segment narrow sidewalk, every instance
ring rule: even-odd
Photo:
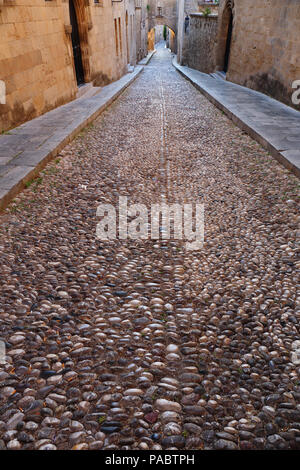
[[[137,65],[132,73],[126,74],[119,80],[104,87],[94,96],[87,98],[82,97],[57,108],[43,115],[25,123],[0,136],[0,210],[4,209],[13,198],[24,188],[25,184],[36,176],[50,160],[54,158],[65,145],[69,142],[85,127],[107,108],[137,77],[143,70],[143,65]]]
[[[229,116],[232,121],[245,131],[265,148],[269,151],[271,155],[297,176],[300,177],[300,113],[292,108],[263,94],[245,87],[220,79],[213,78],[213,77],[191,68],[179,65],[175,56],[172,63],[179,73],[187,79],[209,99],[214,104],[225,113]]]

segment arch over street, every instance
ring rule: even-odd
[[[155,26],[164,25],[172,31],[175,36],[174,47],[174,52],[176,52],[177,46],[177,17],[177,4],[176,0],[165,0],[158,3],[158,5],[156,1],[151,0],[149,4],[149,14],[148,31],[150,32]]]

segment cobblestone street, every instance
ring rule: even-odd
[[[300,449],[299,360],[299,317],[297,313],[297,272],[299,249],[297,245],[299,180],[228,119],[175,70],[169,50],[160,45],[151,61],[132,85],[42,171],[0,216],[1,285],[0,304],[0,337],[6,341],[6,363],[0,365],[0,449]],[[96,238],[97,207],[101,202],[118,206],[119,196],[127,196],[129,204],[142,203],[149,207],[164,200],[168,203],[203,203],[205,211],[205,235],[203,249],[195,251],[186,250],[184,240],[126,240],[102,241]]]

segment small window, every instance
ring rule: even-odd
[[[117,56],[119,55],[118,40],[118,31],[117,20],[115,17],[114,21],[115,33],[115,38],[116,52]]]

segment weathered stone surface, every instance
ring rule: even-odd
[[[171,64],[170,52],[159,45],[157,53],[139,78],[102,117],[61,152],[61,160],[47,166],[40,182],[27,188],[0,217],[0,314],[1,336],[6,345],[6,363],[0,366],[0,449],[106,450],[296,449],[299,443],[299,406],[297,350],[298,326],[296,314],[298,248],[295,242],[299,225],[299,215],[295,193],[298,181],[246,135],[235,127],[177,73]],[[132,203],[151,204],[165,196],[171,201],[205,201],[205,239],[202,249],[186,250],[185,241],[172,238],[163,240],[101,240],[95,237],[99,202],[118,204],[119,194],[129,194]],[[177,353],[167,349],[170,345],[179,347]],[[169,354],[177,354],[177,360],[168,361]],[[126,292],[126,297],[113,294],[119,290]],[[150,319],[143,326],[135,320]],[[22,348],[22,355],[9,352]]]

